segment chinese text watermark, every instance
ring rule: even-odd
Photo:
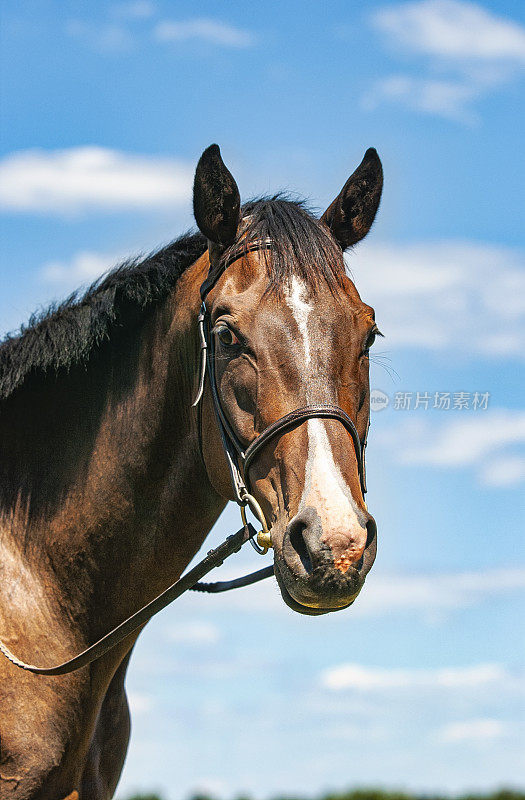
[[[391,396],[379,389],[372,389],[370,393],[370,405],[372,411],[379,411],[391,406],[394,411],[419,411],[428,410],[451,411],[483,411],[488,409],[490,397],[490,392],[474,391],[397,391]]]

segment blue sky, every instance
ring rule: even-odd
[[[302,618],[287,609],[270,583],[221,598],[186,597],[149,624],[137,646],[127,682],[134,716],[132,740],[119,792],[158,787],[171,800],[203,787],[222,798],[245,790],[261,798],[278,792],[307,793],[359,784],[451,791],[523,783],[517,755],[524,742],[524,664],[522,612],[525,583],[524,525],[525,427],[523,356],[525,349],[525,240],[523,228],[523,74],[525,66],[525,7],[522,2],[431,0],[411,2],[184,2],[19,2],[4,3],[2,55],[2,135],[0,157],[0,205],[2,212],[0,330],[14,330],[35,310],[97,276],[122,256],[155,249],[191,225],[190,187],[195,163],[205,146],[217,141],[245,197],[289,187],[321,209],[332,200],[369,145],[378,148],[385,170],[385,195],[373,233],[347,259],[363,299],[374,305],[385,339],[378,342],[371,384],[390,404],[373,415],[368,454],[369,506],[379,526],[379,555],[361,597],[351,610],[325,618]],[[222,571],[231,575],[264,562],[248,551]],[[217,542],[238,523],[231,507],[210,536]],[[433,408],[435,392],[449,396],[451,408]],[[488,408],[473,408],[475,393],[489,393]]]

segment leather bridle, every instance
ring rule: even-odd
[[[212,331],[211,315],[206,303],[207,297],[227,268],[248,252],[271,250],[273,244],[271,238],[255,241],[234,250],[212,267],[200,290],[202,304],[198,319],[201,352],[199,386],[194,406],[199,404],[204,390],[205,376],[208,376],[213,405],[230,473],[235,502],[240,506],[242,515],[245,521],[243,510],[248,505],[258,518],[263,527],[255,540],[250,540],[257,551],[264,555],[271,546],[271,535],[262,511],[250,490],[249,471],[254,462],[264,448],[271,442],[310,419],[331,419],[339,421],[351,436],[354,446],[361,489],[363,496],[366,492],[365,453],[367,435],[361,441],[354,422],[343,409],[334,405],[309,405],[293,410],[270,424],[245,448],[237,436],[222,406],[216,380],[215,361],[215,341]]]
[[[0,652],[16,667],[39,675],[61,675],[71,673],[97,660],[137,630],[156,614],[188,590],[217,593],[252,584],[274,574],[273,565],[234,580],[211,583],[200,583],[201,579],[249,540],[259,553],[265,554],[272,545],[271,536],[263,511],[254,496],[250,493],[249,470],[263,449],[271,442],[310,419],[332,419],[341,422],[351,437],[354,445],[362,493],[366,493],[365,464],[366,437],[361,441],[354,423],[342,408],[330,405],[310,405],[295,409],[267,426],[245,449],[235,433],[221,404],[216,382],[214,340],[211,330],[211,318],[206,303],[207,296],[227,267],[248,252],[271,249],[273,243],[267,239],[254,242],[232,252],[210,269],[208,276],[201,286],[201,309],[198,320],[201,349],[200,375],[198,393],[193,405],[198,405],[202,397],[206,373],[209,379],[212,399],[230,472],[235,500],[240,507],[243,527],[204,557],[198,564],[163,592],[81,653],[60,664],[49,667],[40,667],[21,661],[0,639]],[[246,517],[247,506],[259,520],[263,529],[257,533]]]

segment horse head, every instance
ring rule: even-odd
[[[256,457],[244,463],[244,480],[260,506],[271,530],[275,558],[274,571],[284,599],[292,609],[309,615],[346,608],[356,599],[376,554],[376,525],[364,501],[364,448],[369,422],[369,351],[378,332],[373,308],[363,302],[345,270],[343,252],[363,238],[374,221],[382,190],[382,166],[376,151],[371,149],[319,220],[301,204],[279,196],[241,205],[237,184],[221,159],[219,148],[214,144],[203,153],[197,168],[194,187],[194,209],[197,225],[208,241],[209,271],[203,294],[209,319],[213,382],[204,392],[202,415],[202,451],[210,481],[221,495],[234,500],[216,414],[218,403],[224,424],[245,454],[261,438]],[[336,409],[333,415],[305,414],[270,437],[265,433],[297,409],[313,408]]]

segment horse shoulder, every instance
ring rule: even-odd
[[[107,746],[117,762],[119,749],[123,759],[129,735],[129,720],[123,685],[123,677],[130,644],[97,667],[95,679],[90,667],[70,675],[55,677],[37,675],[18,669],[0,654],[0,797],[12,800],[42,800],[75,797],[105,800],[111,796],[121,768],[100,767],[100,791],[80,791],[95,763],[100,766],[104,760],[103,747]],[[38,569],[28,556],[19,549],[8,535],[5,526],[0,531],[0,638],[19,658],[40,665],[58,663],[82,649],[87,644],[68,627],[66,610],[49,575]]]

